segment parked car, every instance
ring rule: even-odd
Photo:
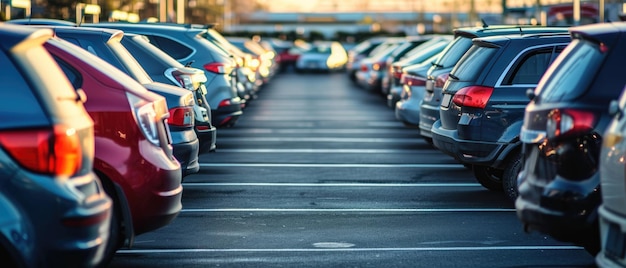
[[[216,151],[217,128],[212,125],[210,114],[211,109],[206,98],[207,90],[205,85],[206,81],[206,77],[203,71],[197,68],[185,67],[180,63],[166,53],[151,44],[149,40],[145,36],[129,33],[125,33],[121,43],[128,50],[150,77],[150,78],[156,82],[179,86],[192,92],[193,99],[194,121],[193,128],[200,142],[199,153]],[[170,127],[172,135],[184,135],[184,131],[179,130],[176,128],[188,128],[188,124],[171,122]],[[191,161],[181,161],[184,170],[190,169],[186,174],[194,173],[193,157]],[[177,110],[171,111],[177,106],[172,97],[168,99],[168,105],[171,114],[181,114],[181,111]],[[186,134],[190,139],[174,137],[173,145],[186,140],[192,139],[192,135]],[[181,160],[176,148],[175,149],[175,154],[179,160]],[[189,150],[190,156],[197,155],[191,150]],[[182,151],[179,155],[186,155]],[[184,103],[189,101],[185,99]]]
[[[365,58],[360,61],[360,67],[355,74],[356,79],[355,82],[361,88],[369,92],[381,92],[382,84],[379,73],[385,71],[386,69],[387,58],[392,54],[394,50],[407,42],[403,42],[390,43],[389,45],[385,46],[385,49]]]
[[[626,257],[623,252],[624,238],[626,222],[626,191],[626,170],[624,164],[624,158],[626,158],[626,144],[625,119],[624,115],[626,107],[626,93],[623,89],[619,101],[615,100],[610,103],[608,111],[612,118],[606,131],[603,136],[603,140],[599,158],[599,169],[601,188],[602,204],[598,207],[600,235],[602,249],[600,253],[596,255],[596,261],[599,267],[622,267],[626,266]]]
[[[517,196],[517,176],[521,168],[521,160],[522,156],[520,134],[525,108],[529,101],[526,92],[529,88],[535,88],[544,72],[570,41],[569,34],[517,34],[511,35],[486,37],[473,39],[473,45],[457,63],[450,73],[442,91],[443,97],[440,108],[440,119],[434,122],[431,130],[433,143],[438,149],[466,165],[471,165],[475,176],[479,183],[489,190],[502,191],[513,201]]]
[[[55,38],[47,41],[45,47],[53,56],[75,89],[83,89],[87,97],[85,107],[94,122],[95,134],[95,158],[93,168],[100,179],[106,192],[114,201],[110,230],[110,236],[105,255],[112,257],[114,252],[122,246],[132,247],[135,236],[166,226],[176,217],[182,208],[182,176],[180,163],[173,156],[169,130],[166,122],[170,116],[164,97],[149,91],[138,82],[117,68],[89,52],[63,39]]]
[[[173,25],[157,23],[130,23],[118,22],[116,23],[107,23],[83,24],[83,26],[103,28],[119,29],[127,33],[141,34],[147,37],[151,43],[187,67],[191,67],[203,70],[207,78],[206,87],[207,91],[206,98],[211,109],[211,117],[212,125],[218,128],[233,126],[243,113],[240,99],[237,93],[234,75],[236,71],[236,64],[232,58],[202,36],[208,30],[190,25]]]
[[[256,79],[260,80],[262,84],[267,84],[274,75],[273,71],[275,68],[274,56],[263,48],[258,42],[254,41],[250,38],[244,37],[236,37],[228,36],[230,37],[225,37],[229,43],[242,51],[252,56],[249,64],[257,75]]]
[[[296,62],[295,67],[296,71],[325,71],[330,72],[344,69],[348,59],[347,53],[341,44],[335,41],[318,41],[313,43],[310,49],[301,53]]]
[[[346,64],[346,71],[348,76],[351,81],[356,82],[356,73],[360,68],[360,64],[361,60],[369,56],[371,52],[386,41],[390,37],[373,37],[360,42],[355,46],[348,50],[348,60]]]
[[[441,52],[426,59],[419,63],[404,68],[401,76],[400,83],[402,90],[399,99],[395,104],[395,115],[396,119],[402,122],[405,126],[418,129],[420,116],[420,105],[423,100],[424,95],[425,79],[427,71],[430,69],[432,62],[437,60],[441,56]]]
[[[601,202],[600,176],[598,163],[603,136],[611,118],[607,108],[611,100],[618,98],[626,83],[626,78],[621,67],[626,56],[626,23],[607,23],[575,27],[570,30],[572,41],[546,72],[540,81],[535,91],[529,91],[531,101],[526,108],[520,138],[523,148],[523,166],[518,178],[518,188],[519,194],[515,204],[517,215],[527,230],[541,232],[559,240],[583,246],[590,254],[595,255],[600,249],[600,241],[598,225],[598,207]]]
[[[405,68],[409,68],[413,65],[421,64],[426,61],[430,61],[428,68],[437,58],[432,56],[440,54],[448,43],[451,41],[452,38],[440,37],[438,38],[434,38],[421,45],[416,47],[405,56],[388,64],[387,73],[383,78],[382,83],[383,92],[387,92],[387,105],[391,108],[396,108],[396,102],[399,101],[404,87],[401,81]],[[423,92],[419,94],[423,96]],[[419,111],[419,106],[416,107]]]
[[[433,63],[427,74],[424,98],[420,108],[420,123],[419,121],[420,135],[426,140],[432,143],[432,137],[431,130],[433,123],[439,119],[439,110],[443,96],[441,91],[448,78],[449,73],[458,61],[472,45],[472,39],[478,37],[483,37],[512,34],[564,33],[567,33],[568,27],[517,26],[513,25],[499,25],[491,26],[485,25],[481,27],[467,27],[459,28],[454,30],[454,40],[448,44],[439,60]]]
[[[84,92],[74,90],[50,55],[43,47],[43,43],[54,35],[51,31],[4,24],[0,24],[0,61],[2,65],[0,76],[3,86],[0,93],[0,205],[0,262],[3,267],[94,267],[103,261],[105,247],[109,238],[109,224],[112,208],[112,201],[104,192],[98,178],[92,170],[94,162],[94,124],[83,106],[85,99]]]
[[[97,28],[53,26],[55,35],[79,46],[104,60],[122,71],[140,83],[149,90],[165,97],[171,117],[167,120],[170,131],[174,155],[180,163],[183,177],[189,174],[197,173],[199,169],[198,155],[199,151],[199,141],[194,129],[194,97],[191,91],[184,89],[168,80],[167,76],[171,76],[175,79],[194,79],[194,71],[183,68],[168,71],[168,65],[163,63],[155,54],[148,53],[142,48],[138,48],[139,39],[124,38],[124,33],[118,30]],[[150,72],[159,74],[153,76],[162,81],[168,82],[170,85],[159,82],[155,82],[138,61],[142,62]],[[139,53],[137,59],[126,49],[125,45],[130,46],[134,52]]]

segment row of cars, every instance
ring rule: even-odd
[[[527,231],[539,231],[559,240],[583,246],[602,267],[626,266],[626,174],[624,160],[626,152],[626,117],[626,79],[620,66],[626,57],[626,22],[616,22],[573,27],[491,26],[460,28],[455,30],[453,39],[446,41],[443,48],[433,45],[417,45],[417,50],[385,64],[388,71],[365,74],[371,61],[380,62],[398,50],[399,45],[409,42],[407,38],[370,39],[351,50],[348,76],[360,86],[387,95],[387,104],[395,109],[397,119],[418,130],[423,138],[441,151],[451,156],[472,170],[477,180],[487,189],[504,192],[515,204],[517,215]],[[436,49],[435,56],[429,58],[425,55],[411,64],[404,64],[407,59]],[[378,75],[390,82],[377,84],[373,78]],[[394,87],[401,88],[400,98],[396,96]]]
[[[0,75],[4,84],[0,130],[0,147],[2,180],[0,190],[0,263],[9,267],[81,267],[106,266],[119,248],[132,246],[135,236],[163,227],[176,218],[181,209],[182,183],[185,176],[199,171],[198,154],[215,151],[217,128],[232,126],[261,87],[273,77],[275,58],[268,48],[260,55],[236,54],[238,48],[230,43],[220,43],[216,40],[223,37],[210,27],[189,25],[111,23],[80,25],[56,20],[11,20],[0,25],[0,61],[3,67]],[[254,59],[271,69],[265,73],[258,68],[247,67]]]

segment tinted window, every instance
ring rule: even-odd
[[[153,54],[144,49],[135,42],[127,38],[122,39],[122,43],[125,47],[132,55],[137,61],[144,69],[147,73],[152,74],[162,74],[166,68],[171,67],[166,65],[161,61]]]
[[[465,53],[472,45],[472,40],[469,38],[461,36],[452,41],[444,51],[444,53],[436,64],[445,68],[455,67],[454,66]]]
[[[548,49],[544,49],[525,54],[519,62],[507,76],[503,84],[507,85],[518,84],[537,84],[549,66],[552,56],[552,48]]]
[[[38,119],[44,119],[40,117],[43,113],[41,106],[30,90],[30,86],[22,75],[4,53],[0,52],[0,63],[2,67],[0,74],[0,81],[2,81],[2,90],[0,90],[0,98],[1,102],[0,109],[0,125],[3,127],[11,127],[26,124],[25,117],[31,120]],[[27,124],[35,123],[31,121]]]
[[[129,75],[142,84],[147,84],[153,82],[141,65],[137,61],[120,42],[108,42],[110,48],[114,52],[125,67],[129,74]]]
[[[570,45],[563,51],[547,71],[537,88],[539,90],[537,102],[557,102],[575,99],[584,93],[591,83],[604,58],[605,54],[601,53],[596,44],[578,39],[574,39]]]
[[[77,70],[70,66],[65,62],[55,56],[53,56],[53,57],[59,65],[66,76],[71,83],[74,88],[74,89],[78,89],[82,88],[82,86],[83,80],[81,75]]]
[[[472,46],[469,50],[458,62],[450,73],[462,81],[472,81],[476,80],[479,74],[481,74],[484,69],[489,61],[498,50],[498,48],[487,47],[477,46]]]
[[[165,52],[175,59],[180,60],[189,57],[193,53],[192,49],[176,41],[169,38],[159,36],[151,35],[147,35],[151,43],[158,47]]]

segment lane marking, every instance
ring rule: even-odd
[[[182,209],[181,213],[213,212],[375,212],[379,213],[384,212],[435,212],[442,213],[456,212],[454,213],[463,212],[516,212],[516,209],[506,208],[458,208],[442,209],[438,208],[428,209],[427,208],[421,209],[417,208],[397,209],[387,209],[383,208],[379,209],[374,208],[360,209],[334,209],[330,208],[326,209],[315,209],[297,208],[293,209],[285,208],[219,208],[215,209],[191,208],[189,209]]]
[[[374,252],[397,251],[413,251],[417,252],[426,251],[500,251],[509,250],[513,251],[524,250],[582,250],[582,247],[565,245],[561,246],[487,246],[465,247],[419,247],[363,248],[283,248],[261,249],[250,248],[246,249],[238,249],[234,248],[230,249],[121,249],[117,251],[117,254],[141,254],[164,253],[203,253],[238,252],[335,252],[339,251],[344,252],[348,252],[352,251],[357,252],[365,252],[370,251]]]
[[[375,128],[361,128],[339,129],[321,129],[317,128],[311,129],[304,129],[298,128],[286,129],[264,128],[234,128],[232,129],[227,128],[218,130],[221,133],[233,133],[240,134],[244,133],[267,134],[390,134],[389,129]],[[409,128],[404,128],[400,131],[415,134],[415,131]]]
[[[424,141],[418,138],[351,138],[329,137],[244,137],[240,138],[228,137],[219,137],[219,142],[234,142],[232,141],[241,142],[331,142],[354,143],[424,143]]]
[[[440,154],[442,152],[436,151],[420,152],[413,149],[218,149],[217,151],[220,153],[330,153],[335,154],[339,153],[356,154],[399,154],[403,153],[408,154],[415,154],[436,153]]]
[[[189,182],[183,183],[183,187],[199,187],[222,186],[245,186],[278,187],[483,187],[478,183],[198,183]]]
[[[465,169],[464,165],[458,164],[319,164],[297,163],[282,163],[278,164],[274,163],[200,163],[199,165],[202,167],[304,167],[317,168],[321,167],[340,168],[443,168],[448,169],[452,168]]]

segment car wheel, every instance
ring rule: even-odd
[[[474,175],[479,183],[484,187],[492,191],[503,191],[502,176],[503,178],[503,170],[501,170],[485,166],[473,165],[473,169]]]
[[[502,183],[503,189],[506,195],[509,199],[513,201],[517,198],[518,194],[518,190],[517,179],[518,175],[521,170],[522,166],[522,160],[521,153],[517,152],[513,152],[515,153],[507,160],[509,160],[505,167],[503,174]]]
[[[113,200],[113,208],[110,220],[109,234],[109,238],[106,245],[104,252],[104,256],[102,262],[96,267],[107,267],[115,255],[116,251],[121,247],[124,240],[123,239],[121,231],[122,227],[122,220],[120,204],[112,182],[101,179],[103,187],[105,191]]]

